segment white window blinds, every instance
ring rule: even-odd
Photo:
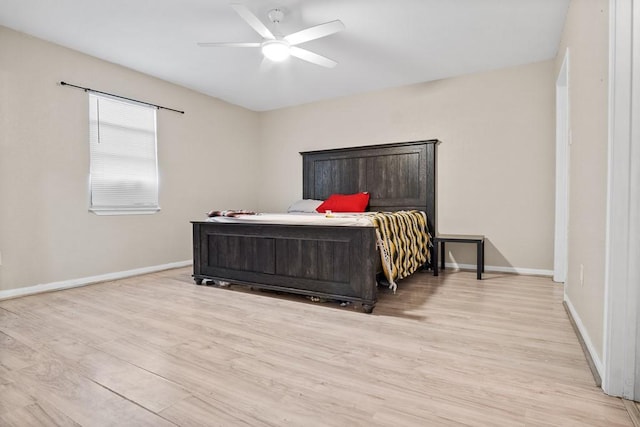
[[[90,93],[90,177],[91,203],[90,210],[98,214],[153,213],[159,211],[158,198],[158,179],[156,133],[156,108]]]

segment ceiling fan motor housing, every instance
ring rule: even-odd
[[[284,16],[284,12],[280,9],[275,8],[269,11],[267,16],[272,23],[280,23]]]

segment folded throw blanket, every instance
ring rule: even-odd
[[[376,212],[372,217],[372,221],[376,229],[383,270],[391,288],[395,291],[397,286],[395,281],[407,277],[429,261],[430,257],[429,249],[431,245],[426,216],[425,212],[415,211],[401,211],[390,213]]]

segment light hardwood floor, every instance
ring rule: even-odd
[[[633,426],[622,400],[604,395],[594,382],[562,304],[562,288],[548,278],[487,274],[482,282],[475,280],[475,272],[446,272],[438,278],[423,272],[401,282],[396,295],[383,289],[373,315],[362,314],[354,307],[341,308],[335,302],[312,303],[303,298],[194,285],[187,268],[0,302],[0,425],[125,426],[458,426]]]

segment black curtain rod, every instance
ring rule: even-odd
[[[88,88],[71,84],[62,81],[59,83],[63,86],[68,86],[84,90],[86,92],[88,91],[127,100],[143,104],[155,107],[158,109],[163,109],[183,114],[186,112],[154,104],[125,97],[117,95]]]

